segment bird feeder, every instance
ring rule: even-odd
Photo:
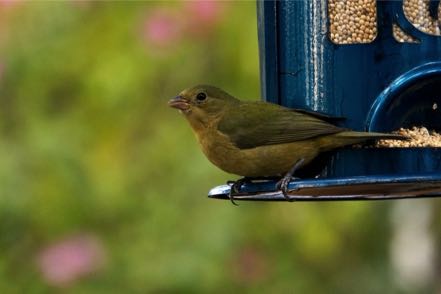
[[[333,116],[345,118],[341,125],[357,131],[391,132],[400,128],[423,126],[430,130],[441,131],[441,9],[439,1],[415,0],[391,1],[359,0],[320,0],[316,1],[257,1],[262,94],[264,100],[290,107],[316,111]],[[293,180],[289,185],[290,197],[295,200],[328,200],[381,199],[441,196],[441,148],[346,148],[334,152],[315,177]],[[256,183],[245,184],[235,199],[240,200],[285,200],[282,194],[274,189],[274,182],[263,181]],[[230,186],[224,185],[210,190],[209,197],[227,199]]]

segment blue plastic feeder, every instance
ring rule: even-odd
[[[441,18],[438,0],[429,2],[419,12],[419,22],[409,16],[405,5],[415,0],[393,1],[373,1],[368,8],[356,7],[360,1],[324,0],[306,1],[257,1],[261,71],[262,94],[264,100],[290,107],[317,111],[334,116],[347,118],[341,124],[354,130],[390,132],[403,127],[422,126],[441,132]],[[441,148],[346,148],[335,151],[318,171],[319,176],[292,181],[289,186],[291,198],[295,200],[329,200],[384,199],[441,196]],[[282,194],[274,189],[274,182],[263,181],[259,183],[244,184],[236,200],[285,200]],[[227,199],[230,187],[224,184],[209,191],[209,197]],[[420,23],[422,18],[426,20],[425,24]]]

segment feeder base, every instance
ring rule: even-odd
[[[441,175],[429,174],[431,175],[405,176],[386,176],[382,175],[374,176],[361,176],[346,178],[309,179],[292,181],[288,186],[289,189],[288,194],[293,201],[319,201],[352,200],[378,200],[429,197],[441,197]],[[275,189],[276,181],[265,181],[256,183],[248,183],[243,186],[240,193],[234,195],[234,200],[265,201],[287,201],[282,192]],[[229,200],[230,185],[221,185],[210,190],[208,197],[212,198]]]

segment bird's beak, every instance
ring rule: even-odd
[[[190,107],[189,101],[181,96],[176,96],[175,98],[171,99],[168,103],[169,106],[180,110],[185,111],[189,109]]]

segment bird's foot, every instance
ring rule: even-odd
[[[227,184],[230,185],[229,200],[230,198],[231,203],[237,206],[238,206],[234,200],[234,194],[238,194],[240,192],[241,188],[244,183],[249,182],[249,179],[245,177],[243,178],[241,178],[235,181],[227,181]]]
[[[276,184],[276,188],[281,191],[283,195],[287,201],[293,201],[288,194],[288,186],[291,180],[299,178],[293,177],[293,175],[299,168],[303,163],[305,158],[301,158],[296,162],[288,173]]]
[[[288,187],[289,183],[293,180],[300,179],[295,177],[289,176],[284,176],[283,178],[279,180],[276,184],[276,188],[280,191],[281,191],[286,200],[291,202],[292,201],[293,201],[288,194]]]
[[[231,186],[230,187],[229,198],[231,202],[235,205],[237,205],[234,201],[234,194],[236,194],[240,193],[243,184],[248,183],[259,183],[268,181],[272,181],[279,178],[275,177],[244,177],[234,181],[227,181],[227,185]]]

